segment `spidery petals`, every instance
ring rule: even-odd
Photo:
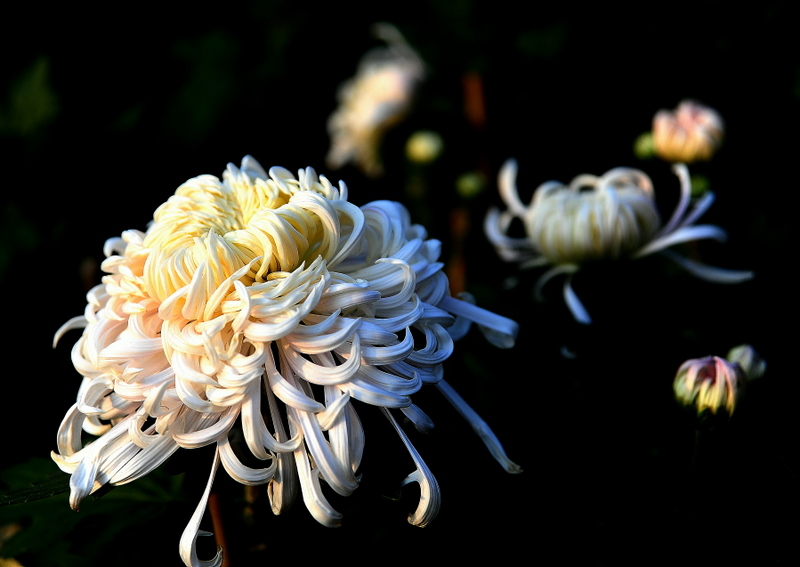
[[[456,320],[475,322],[498,346],[512,347],[518,330],[515,322],[449,296],[439,242],[429,239],[423,227],[411,224],[408,211],[398,203],[379,200],[360,208],[347,202],[347,185],[335,185],[309,167],[294,174],[281,167],[263,168],[248,155],[239,167],[230,164],[220,179],[206,174],[186,181],[156,212],[146,232],[128,231],[106,243],[103,284],[89,291],[84,314],[67,322],[56,334],[56,341],[73,329],[84,328],[70,355],[83,379],[76,401],[60,425],[54,462],[71,476],[70,505],[77,509],[82,498],[104,485],[131,482],[151,472],[177,450],[215,445],[214,466],[205,492],[181,539],[180,554],[186,565],[220,565],[222,553],[205,562],[195,552],[200,522],[220,462],[229,476],[243,485],[265,484],[276,515],[290,507],[299,489],[310,514],[325,526],[338,526],[342,516],[326,501],[325,489],[346,497],[358,487],[366,437],[352,399],[373,407],[401,409],[422,429],[432,429],[432,421],[411,400],[421,386],[442,380],[444,362],[455,348],[448,330]],[[408,479],[419,482],[426,497],[414,523],[428,523],[438,508],[438,490],[424,465],[418,464],[418,472]],[[232,431],[240,432],[245,441],[234,450]],[[84,446],[80,430],[100,437]]]

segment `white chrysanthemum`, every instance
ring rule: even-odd
[[[421,483],[421,502],[409,521],[424,526],[437,514],[439,499],[437,483],[392,416],[397,409],[422,429],[431,423],[410,398],[424,383],[435,384],[464,415],[508,472],[519,472],[486,425],[442,379],[442,363],[453,351],[453,335],[462,334],[471,320],[480,324],[499,346],[512,346],[516,323],[449,296],[447,279],[438,260],[441,244],[427,238],[423,227],[410,224],[407,210],[395,202],[377,201],[360,208],[348,202],[345,184],[335,187],[309,167],[296,177],[281,167],[266,172],[247,156],[239,169],[230,164],[221,181],[207,174],[187,181],[156,213],[146,233],[130,230],[106,243],[103,282],[89,292],[85,314],[66,323],[55,338],[72,328],[85,328],[72,351],[74,365],[84,378],[75,403],[62,421],[53,458],[71,476],[71,506],[104,484],[122,485],[149,473],[178,449],[217,446],[207,490],[181,540],[180,553],[187,565],[219,565],[222,557],[200,563],[194,548],[199,526],[218,464],[242,484],[268,484],[275,514],[290,506],[298,481],[306,507],[323,525],[337,526],[341,515],[330,506],[321,487],[324,481],[337,494],[348,495],[359,485],[356,474],[364,448],[363,432],[352,399],[383,408],[418,467],[406,480]],[[230,445],[229,431],[240,427],[252,456],[264,462],[260,469],[244,465]],[[100,437],[84,446],[80,429]]]
[[[351,161],[369,177],[377,177],[383,174],[383,166],[379,151],[382,140],[387,130],[402,120],[410,110],[415,92],[424,75],[424,64],[418,55],[406,42],[397,29],[388,24],[379,24],[375,26],[375,35],[387,42],[387,47],[374,50],[366,55],[359,64],[356,76],[342,85],[338,91],[339,106],[329,118],[328,129],[331,139],[331,146],[326,159],[328,167],[338,169]]]
[[[504,164],[499,176],[500,195],[508,208],[504,213],[492,208],[486,218],[484,226],[487,236],[504,260],[521,263],[522,267],[554,266],[539,279],[536,288],[537,295],[545,283],[556,275],[567,274],[564,289],[565,300],[574,317],[581,323],[591,323],[590,317],[571,287],[571,278],[585,262],[626,257],[634,259],[658,252],[668,256],[697,277],[711,281],[725,283],[736,283],[752,278],[752,272],[723,270],[694,262],[666,249],[678,243],[707,238],[724,240],[727,234],[718,226],[693,224],[713,203],[714,195],[709,192],[691,206],[691,185],[686,165],[676,164],[673,168],[681,183],[681,199],[668,223],[662,226],[655,202],[652,182],[644,172],[629,168],[616,168],[599,177],[591,175],[579,175],[568,186],[552,180],[537,187],[529,206],[522,205],[516,186],[517,163],[512,159]],[[520,220],[525,228],[526,238],[509,237],[509,229],[514,218]]]

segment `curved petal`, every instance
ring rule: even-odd
[[[498,184],[501,197],[512,214],[516,216],[523,217],[526,213],[526,208],[520,200],[516,186],[516,181],[518,166],[515,159],[510,158],[503,164],[498,177]]]
[[[343,467],[332,451],[329,442],[324,436],[318,422],[314,416],[305,412],[289,409],[289,412],[302,429],[308,449],[320,474],[334,491],[341,495],[346,496],[352,493],[359,486],[351,470]]]
[[[302,445],[294,452],[295,462],[297,469],[303,500],[308,510],[319,523],[327,527],[340,527],[342,515],[331,506],[323,494],[321,488],[319,474],[316,469],[311,468],[305,449]]]
[[[197,555],[196,544],[196,540],[199,535],[208,536],[213,535],[208,532],[201,532],[199,528],[202,518],[208,503],[211,489],[220,462],[219,447],[215,452],[211,472],[206,487],[197,507],[185,529],[181,537],[179,547],[179,553],[184,563],[188,567],[221,567],[223,562],[223,551],[221,547],[218,547],[216,556],[210,560],[200,560]]]
[[[510,348],[514,346],[519,328],[518,324],[512,320],[481,308],[467,301],[454,298],[446,295],[437,306],[455,315],[470,320],[491,331],[487,338],[491,340],[492,344],[500,348]]]
[[[670,250],[663,250],[659,253],[665,256],[677,263],[693,275],[701,279],[715,283],[734,284],[750,280],[754,277],[754,272],[743,270],[730,270],[706,265],[686,258]]]
[[[676,244],[695,240],[706,239],[714,239],[720,241],[724,241],[727,237],[726,233],[722,228],[712,225],[699,225],[697,226],[685,226],[677,229],[673,232],[653,240],[633,254],[631,258],[639,258],[661,250]]]
[[[438,484],[434,476],[395,419],[387,409],[381,408],[384,414],[395,429],[407,449],[417,468],[414,472],[407,476],[402,485],[417,481],[420,487],[420,499],[417,509],[407,518],[410,524],[420,527],[426,527],[438,514],[441,503],[441,498]]]
[[[255,469],[244,465],[235,454],[229,442],[227,434],[218,439],[217,446],[221,461],[227,473],[236,481],[244,485],[260,485],[269,482],[273,477],[277,467],[277,460],[274,456],[270,455],[271,462],[269,466],[261,469]]]
[[[591,318],[580,300],[571,285],[572,275],[566,278],[564,283],[563,294],[565,302],[570,311],[577,322],[587,325],[591,324]]]
[[[53,348],[55,348],[62,337],[69,331],[75,329],[87,327],[88,322],[85,316],[81,315],[82,316],[77,316],[70,319],[60,327],[55,333],[53,341]]]
[[[240,406],[231,406],[217,414],[202,414],[200,418],[203,421],[209,421],[213,420],[216,422],[211,425],[201,429],[195,428],[191,431],[187,433],[177,433],[172,436],[176,443],[182,447],[189,449],[197,448],[205,446],[215,442],[222,436],[225,436],[233,425],[240,412]]]
[[[437,388],[470,425],[487,447],[492,455],[503,467],[507,472],[515,474],[522,472],[522,469],[508,458],[501,444],[489,426],[446,381],[442,380],[437,384]]]
[[[283,360],[287,361],[293,372],[308,382],[321,385],[331,385],[338,384],[348,381],[358,370],[361,364],[360,343],[356,332],[353,339],[350,357],[342,364],[336,366],[333,362],[320,364],[308,360],[294,349],[292,344],[281,340]],[[317,355],[313,358],[324,360],[323,355]]]

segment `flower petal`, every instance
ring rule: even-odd
[[[210,475],[206,487],[197,507],[185,529],[181,537],[179,547],[179,553],[185,565],[189,567],[221,567],[223,562],[223,552],[222,547],[218,547],[216,556],[210,560],[200,560],[197,555],[196,540],[199,535],[208,536],[213,535],[208,532],[201,532],[199,528],[202,518],[208,503],[211,489],[220,461],[219,448],[216,449],[214,459]]]
[[[493,345],[499,348],[512,348],[515,343],[519,328],[517,323],[512,320],[481,308],[467,301],[454,298],[447,295],[440,303],[439,307],[451,313],[476,323],[487,330],[488,334],[484,333]]]
[[[570,311],[577,322],[587,325],[591,324],[591,318],[582,303],[573,289],[571,284],[572,276],[568,276],[565,280],[563,290],[563,294],[565,302]]]
[[[706,265],[686,258],[670,250],[662,250],[660,253],[677,263],[693,275],[701,279],[712,282],[730,284],[741,283],[749,280],[754,277],[754,272],[743,270],[730,270]]]
[[[382,408],[383,413],[394,427],[416,465],[417,469],[405,478],[401,485],[416,481],[420,487],[420,499],[417,509],[407,518],[410,524],[420,527],[426,527],[438,514],[441,503],[441,498],[438,484],[434,476],[395,419],[387,409]]]
[[[508,458],[502,446],[496,436],[487,424],[446,381],[442,380],[437,383],[437,387],[444,396],[468,422],[487,447],[492,455],[508,473],[522,473],[522,469]]]

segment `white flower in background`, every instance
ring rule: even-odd
[[[281,167],[265,170],[248,156],[239,168],[229,164],[222,181],[208,174],[187,181],[156,212],[146,233],[131,229],[106,243],[103,282],[88,293],[85,314],[66,323],[57,333],[56,341],[69,329],[84,328],[72,351],[73,364],[83,377],[78,396],[59,429],[54,460],[70,477],[70,504],[76,510],[82,498],[106,484],[117,485],[133,481],[156,468],[179,448],[217,447],[206,491],[181,539],[180,554],[187,565],[220,565],[221,551],[211,562],[198,561],[194,544],[219,463],[234,480],[247,485],[266,484],[275,514],[290,506],[298,484],[310,514],[326,526],[338,526],[341,515],[328,504],[322,485],[347,496],[359,485],[356,474],[366,444],[353,399],[382,409],[399,433],[417,468],[405,481],[420,483],[422,500],[408,521],[425,526],[437,513],[440,498],[436,481],[393,417],[398,410],[422,430],[432,423],[410,398],[424,384],[434,384],[467,419],[508,472],[520,472],[488,428],[442,378],[442,362],[453,352],[453,339],[476,321],[499,346],[513,346],[516,323],[449,296],[447,279],[438,260],[441,243],[427,238],[424,228],[410,223],[407,210],[395,202],[377,201],[359,208],[348,202],[346,185],[335,187],[309,167],[296,177]],[[240,428],[250,453],[264,465],[257,469],[243,464],[231,448],[231,428]],[[100,437],[84,445],[80,430]]]
[[[731,416],[743,396],[747,382],[762,377],[766,368],[766,363],[751,346],[746,344],[730,349],[726,359],[714,356],[688,360],[680,366],[673,383],[673,388],[676,399],[683,405],[697,411],[698,416],[707,411],[714,415],[723,414]]]
[[[383,174],[383,165],[379,154],[381,142],[387,130],[404,119],[411,108],[415,92],[424,75],[424,63],[417,54],[406,42],[397,29],[388,24],[377,24],[374,29],[374,35],[388,43],[386,47],[375,49],[364,56],[359,64],[356,76],[342,85],[338,93],[339,106],[329,118],[328,131],[331,138],[331,146],[325,161],[330,168],[337,169],[351,162],[370,177],[378,177]]]
[[[653,149],[658,156],[667,161],[675,163],[679,162],[686,163],[709,160],[721,145],[724,134],[724,125],[721,116],[713,109],[695,101],[687,99],[681,102],[674,111],[664,110],[658,111],[653,118],[652,131]]]
[[[489,210],[484,226],[487,236],[504,260],[521,263],[522,268],[554,266],[539,278],[535,292],[540,296],[543,285],[556,275],[565,274],[564,298],[575,319],[586,324],[591,322],[590,316],[572,289],[571,278],[585,262],[625,257],[635,259],[657,252],[669,257],[697,277],[718,283],[737,283],[752,278],[752,272],[725,270],[704,265],[681,256],[666,248],[676,244],[699,239],[725,240],[727,234],[718,226],[693,224],[712,204],[715,196],[709,192],[692,204],[689,174],[685,165],[677,164],[672,168],[680,180],[681,198],[668,224],[662,226],[655,204],[653,185],[649,177],[641,171],[629,168],[616,168],[599,177],[591,175],[579,175],[568,186],[552,180],[538,186],[528,207],[521,202],[516,187],[517,163],[508,159],[499,175],[500,194],[509,210],[501,212],[496,209]],[[526,237],[519,238],[508,236],[513,219],[519,219],[524,225]]]

